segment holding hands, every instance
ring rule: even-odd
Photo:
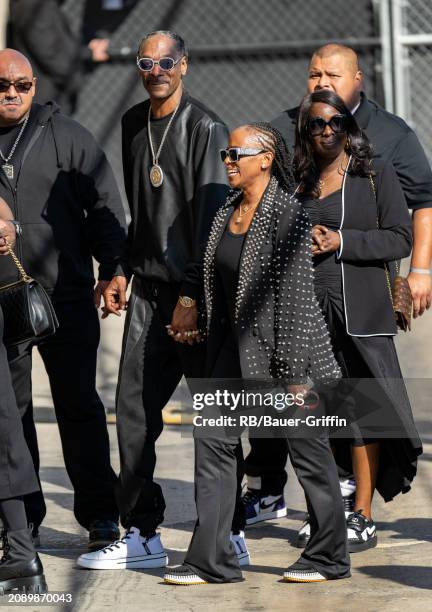
[[[174,310],[171,324],[167,326],[167,333],[175,341],[192,346],[196,342],[200,342],[201,338],[199,334],[198,325],[198,310],[196,305],[186,307],[178,302]]]

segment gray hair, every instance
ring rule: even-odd
[[[139,45],[138,51],[138,55],[144,43],[150,38],[154,36],[165,36],[169,38],[174,41],[175,45],[174,46],[176,53],[181,57],[186,56],[184,57],[188,58],[188,50],[185,42],[183,38],[178,34],[172,31],[168,30],[159,30],[148,33],[144,36]]]

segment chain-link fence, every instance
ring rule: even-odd
[[[432,114],[430,102],[432,98],[432,2],[428,0],[395,0],[392,8],[396,13],[394,38],[395,42],[395,54],[396,64],[400,63],[397,73],[399,80],[397,89],[404,98],[401,102],[399,109],[401,113],[415,130],[423,144],[430,161],[432,161]]]
[[[376,67],[380,62],[380,42],[377,36],[377,24],[372,1],[360,0],[241,0],[233,4],[222,0],[138,0],[111,37],[111,48],[121,51],[123,58],[98,67],[86,77],[81,90],[76,118],[92,130],[107,152],[117,175],[121,178],[120,141],[120,118],[126,109],[146,97],[136,70],[133,56],[143,35],[155,29],[171,29],[180,33],[190,47],[190,64],[185,84],[190,93],[210,107],[231,127],[248,121],[272,119],[284,109],[297,104],[305,90],[307,67],[312,50],[329,41],[344,41],[357,49],[366,78],[366,86],[370,95],[383,101]],[[63,7],[77,32],[83,19],[85,0],[66,0]]]

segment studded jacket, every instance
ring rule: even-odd
[[[292,385],[308,380],[319,381],[338,378],[340,373],[331,348],[328,331],[314,293],[312,260],[310,252],[311,239],[309,218],[296,198],[282,190],[273,176],[251,223],[244,244],[240,262],[235,311],[235,324],[243,378],[271,378],[284,379]],[[207,373],[211,370],[226,334],[231,332],[225,318],[224,296],[215,269],[215,252],[241,192],[236,191],[231,193],[215,217],[205,252],[204,263],[204,277],[208,340]]]

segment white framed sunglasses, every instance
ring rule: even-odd
[[[162,71],[169,71],[173,69],[175,65],[176,65],[181,61],[182,57],[181,57],[176,60],[170,57],[163,57],[158,60],[148,57],[141,57],[137,56],[136,61],[138,68],[143,72],[149,72],[153,69],[155,65],[159,65],[159,66]]]
[[[252,148],[231,147],[229,148],[220,150],[220,156],[223,163],[228,156],[230,162],[234,162],[238,161],[241,157],[250,156],[255,156],[259,154],[267,151],[266,149]]]

